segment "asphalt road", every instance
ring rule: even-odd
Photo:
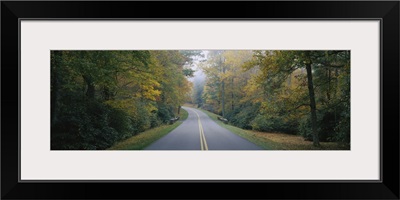
[[[197,109],[186,107],[181,107],[189,113],[188,117],[182,124],[165,136],[148,146],[145,150],[262,150],[262,148],[237,135],[222,127],[212,120],[208,115]]]

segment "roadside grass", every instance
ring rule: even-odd
[[[162,137],[169,133],[181,124],[182,124],[183,121],[187,119],[188,115],[187,111],[183,109],[181,109],[180,116],[180,120],[171,125],[163,125],[143,132],[129,138],[123,141],[119,142],[115,144],[107,150],[141,150]]]
[[[180,114],[180,120],[177,122],[182,122],[188,118],[188,112],[186,110],[182,109],[180,109],[181,113]]]
[[[225,124],[221,121],[217,119],[218,115],[203,109],[197,108],[205,113],[218,124],[234,133],[267,150],[350,150],[350,146],[348,145],[335,142],[320,142],[320,147],[314,147],[312,141],[305,141],[302,136],[288,134],[282,133],[270,133],[262,132],[251,130],[246,130],[227,124]],[[185,106],[196,108],[196,106],[188,104],[185,104]]]

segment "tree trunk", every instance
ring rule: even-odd
[[[102,94],[103,100],[107,101],[111,99],[112,99],[112,95],[109,88],[106,86],[105,85],[102,89]]]
[[[83,77],[87,85],[86,96],[90,99],[94,99],[95,93],[95,87],[91,77],[89,76],[83,75]]]
[[[232,76],[231,83],[232,87],[231,96],[231,109],[233,113],[234,110],[234,91],[233,93],[234,89],[234,79]]]
[[[291,84],[292,76],[290,73],[287,79],[287,88],[289,89],[286,90],[286,94],[289,95],[290,95]]]
[[[222,115],[224,118],[225,114],[225,84],[223,79],[222,82],[222,100],[221,98],[222,106]]]
[[[337,95],[338,81],[338,69],[335,69],[335,77],[334,88],[334,92],[333,90],[334,94],[333,92],[334,97],[332,98],[336,99]]]
[[[335,69],[335,78],[333,93],[333,99],[335,99],[336,101],[337,94],[338,78],[338,69]],[[334,123],[337,124],[337,116],[336,107],[335,105],[334,110],[335,119]]]
[[[313,137],[313,145],[316,146],[320,146],[319,142],[319,138],[317,130],[317,123],[316,108],[315,95],[314,90],[312,73],[311,62],[308,62],[306,65],[307,74],[308,84],[309,94],[310,100],[311,118],[311,122]]]
[[[222,116],[225,117],[225,85],[224,78],[223,76],[221,85],[222,87],[222,96],[221,94],[222,98],[221,96],[222,110]],[[225,67],[223,66],[222,57],[220,57],[220,64],[222,68],[222,74],[225,74]]]
[[[331,91],[330,93],[331,87],[331,71],[328,67],[327,73],[328,75],[328,87],[327,91],[326,95],[327,93],[327,97],[328,103],[331,99]]]

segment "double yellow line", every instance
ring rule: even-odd
[[[208,148],[204,133],[204,132],[200,118],[199,114],[194,110],[192,109],[196,114],[198,118],[199,129],[200,137],[201,150],[208,150]]]

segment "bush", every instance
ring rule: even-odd
[[[144,131],[150,128],[151,126],[151,122],[150,117],[151,113],[148,112],[145,107],[145,104],[140,102],[136,102],[136,104],[131,112],[131,121],[134,132],[134,134],[136,134]]]
[[[262,131],[271,131],[272,129],[269,119],[268,119],[264,116],[260,114],[258,114],[251,122],[251,126],[253,130]]]
[[[215,113],[216,113],[216,112],[213,105],[209,104],[202,104],[201,108],[210,112]]]
[[[174,107],[164,104],[159,104],[157,113],[159,120],[163,123],[168,123],[171,118],[174,117],[173,108]]]
[[[83,119],[79,125],[79,134],[82,140],[83,149],[102,149],[106,148],[114,143],[118,138],[118,132],[114,129],[108,126],[109,122],[108,121],[109,115],[111,108],[99,102],[92,100],[94,101],[89,101],[85,102],[86,106],[85,105],[86,110],[81,117]]]
[[[296,120],[292,120],[282,117],[275,117],[264,114],[258,114],[255,118],[251,123],[252,129],[260,131],[271,132],[282,132],[286,133],[293,134],[297,133],[299,124]]]
[[[283,130],[285,125],[282,121],[281,119],[267,116],[265,115],[258,114],[255,118],[251,123],[253,130],[268,132],[274,132],[281,131]]]
[[[131,118],[128,114],[121,110],[117,109],[110,109],[110,111],[108,117],[108,126],[112,128],[119,133],[119,139],[125,139],[129,137],[134,133],[134,129],[131,122],[132,119]]]
[[[313,140],[313,136],[312,132],[311,123],[310,117],[305,117],[301,119],[299,125],[299,133],[304,139],[308,141],[312,141]]]
[[[335,131],[334,129],[337,123],[335,117],[335,113],[333,112],[325,112],[321,114],[321,119],[318,123],[319,128],[320,127],[319,131],[319,135],[320,141],[335,141]]]
[[[109,147],[117,141],[131,136],[134,131],[130,117],[123,111],[111,107],[95,100],[79,99],[75,99],[74,103],[63,104],[60,109],[59,119],[56,121],[58,122],[51,127],[51,149],[104,149]]]
[[[150,128],[156,127],[163,123],[168,123],[171,118],[174,117],[174,107],[166,104],[157,104],[158,110],[150,111],[148,102],[134,101],[127,103],[120,108],[118,106],[105,103],[100,100],[92,99],[86,97],[79,92],[63,93],[57,105],[57,118],[52,122],[51,131],[51,150],[84,149],[105,149],[110,147],[116,142],[130,137],[136,134],[144,131]]]
[[[337,125],[339,121],[337,116],[335,120],[335,113],[333,112],[324,112],[322,113],[317,115],[317,123],[319,140],[322,142],[329,142],[338,141],[338,136]],[[304,137],[304,139],[308,141],[312,141],[313,139],[312,129],[311,124],[311,118],[309,115],[300,120],[299,130],[299,134]]]
[[[162,121],[158,118],[156,110],[155,112],[151,113],[150,118],[150,124],[151,128],[157,127],[161,125],[162,123]]]
[[[232,125],[245,129],[252,129],[251,123],[252,119],[253,121],[257,115],[259,107],[259,104],[249,105],[245,105],[242,105],[234,110],[235,111],[228,112],[226,115],[226,117]]]
[[[338,141],[346,143],[350,143],[350,113],[349,111],[345,111],[341,113],[341,117],[339,122],[337,126],[335,128],[336,136],[335,134],[335,139]]]

